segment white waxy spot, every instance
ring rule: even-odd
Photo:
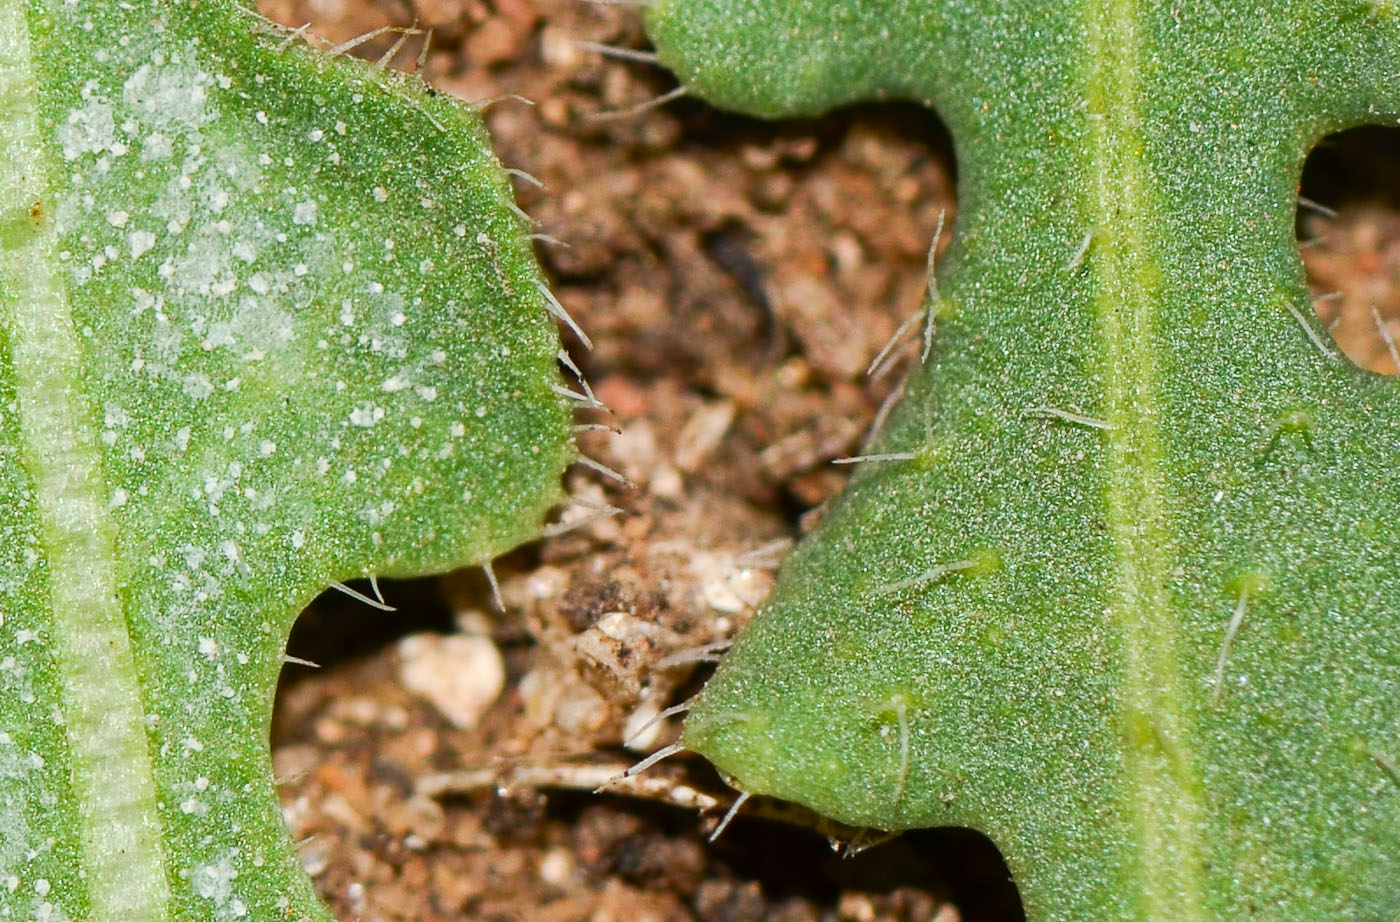
[[[380,525],[390,517],[397,508],[397,504],[392,501],[386,501],[374,506],[368,507],[360,512],[366,522],[372,526]]]
[[[427,402],[431,402],[435,401],[438,395],[437,388],[432,386],[419,386],[415,388],[415,393],[422,399]]]
[[[318,208],[316,202],[311,200],[305,200],[295,205],[293,209],[293,223],[300,226],[314,226],[317,220]]]
[[[259,447],[259,453],[265,457],[273,455],[277,448],[276,443],[268,439],[260,440]]]
[[[204,350],[209,351],[224,346],[230,346],[235,344],[231,323],[223,322],[216,322],[210,325],[208,334],[200,345]]]
[[[143,160],[158,160],[167,159],[173,155],[173,144],[170,138],[159,132],[153,132],[144,138],[142,145],[142,152],[141,156]]]
[[[131,233],[128,237],[128,245],[133,259],[139,258],[154,247],[156,240],[155,234],[145,230],[139,230]]]
[[[388,198],[388,192],[383,186],[375,186],[372,191],[373,196],[376,202],[384,203]]]
[[[115,210],[108,213],[106,217],[107,223],[113,227],[118,228],[124,227],[128,221],[130,217],[129,213],[123,210]]]
[[[118,488],[113,491],[110,503],[110,507],[114,509],[124,507],[129,500],[129,493],[124,489]]]
[[[70,112],[66,121],[56,132],[65,160],[71,160],[85,154],[96,154],[108,149],[115,143],[115,123],[112,108],[109,104],[90,99],[83,108]]]
[[[211,75],[192,67],[180,66],[178,59],[172,59],[168,67],[164,60],[153,59],[153,63],[144,65],[131,75],[123,86],[123,100],[129,106],[142,112],[145,119],[162,126],[178,123],[185,128],[197,128],[213,116],[208,103],[207,87],[215,81]]]
[[[465,426],[461,421],[452,423],[449,429],[450,435],[454,437],[460,437],[464,436],[466,431]]]
[[[350,414],[349,419],[352,424],[359,427],[370,428],[385,417],[386,411],[381,407],[367,406],[355,408]]]
[[[185,395],[195,400],[201,400],[213,393],[214,387],[207,376],[196,373],[185,377],[182,384],[182,389]]]
[[[187,544],[182,551],[187,568],[193,571],[198,571],[202,566],[207,554],[204,549],[196,547]]]
[[[305,545],[305,534],[301,531],[294,531],[290,537],[291,544],[294,550],[301,550]]]
[[[212,637],[201,637],[198,642],[198,647],[200,654],[211,660],[218,658],[220,654],[220,649],[218,644]]]
[[[122,428],[129,424],[130,418],[124,408],[116,404],[109,404],[104,407],[104,426],[111,428]]]

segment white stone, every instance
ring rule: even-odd
[[[403,639],[398,646],[401,682],[408,689],[428,701],[456,727],[471,729],[501,693],[505,683],[505,668],[501,654],[490,638],[482,635],[457,634],[453,635],[417,634]]]

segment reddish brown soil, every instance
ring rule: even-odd
[[[821,836],[799,825],[741,816],[715,845],[705,840],[717,816],[659,802],[661,795],[702,801],[725,790],[702,765],[673,762],[658,768],[652,799],[590,793],[599,778],[639,757],[621,746],[624,725],[692,692],[702,678],[693,662],[667,667],[665,658],[731,636],[762,598],[783,543],[797,537],[844,481],[831,459],[851,454],[898,374],[869,380],[865,365],[922,298],[926,249],[940,211],[955,212],[952,154],[939,122],[920,109],[899,105],[852,109],[818,121],[772,125],[721,114],[688,100],[623,118],[596,118],[646,101],[675,86],[664,72],[579,49],[571,38],[645,48],[634,9],[563,0],[265,0],[268,15],[338,43],[385,25],[434,27],[422,70],[437,86],[472,100],[519,93],[537,104],[494,103],[487,114],[502,160],[545,183],[518,185],[521,204],[566,247],[543,247],[542,257],[560,298],[598,344],[580,361],[624,431],[585,437],[585,449],[638,484],[629,491],[576,469],[571,490],[624,508],[625,514],[519,551],[497,565],[509,613],[497,615],[479,573],[386,587],[401,612],[389,617],[328,597],[301,619],[291,652],[326,665],[320,672],[291,667],[279,699],[272,744],[288,822],[322,894],[342,919],[384,922],[453,920],[777,922],[1019,919],[1019,906],[991,845],[968,833],[911,834],[850,860],[839,859]],[[1369,195],[1398,165],[1393,135],[1350,138],[1317,162],[1304,191],[1343,208],[1339,219],[1304,215],[1305,258],[1319,291],[1343,291],[1318,307],[1354,356],[1380,371],[1393,367],[1368,305],[1375,304],[1400,338],[1400,214],[1386,197]],[[490,704],[466,730],[405,683],[438,685],[458,703],[479,694]],[[437,660],[399,637],[427,632],[458,634],[461,646]],[[394,63],[413,70],[423,39],[412,37]],[[387,34],[356,49],[377,58],[394,40]],[[505,667],[454,671],[455,655]]]

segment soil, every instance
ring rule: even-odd
[[[573,495],[624,511],[515,552],[494,565],[508,613],[500,614],[479,571],[381,587],[399,612],[388,617],[332,593],[300,619],[289,652],[323,668],[287,667],[271,738],[287,822],[319,890],[340,918],[373,922],[458,920],[788,922],[1021,919],[1019,901],[993,846],[972,832],[921,831],[843,859],[810,820],[772,805],[747,807],[713,844],[707,840],[733,796],[702,763],[672,758],[633,784],[595,795],[596,786],[675,735],[674,720],[644,723],[700,686],[714,652],[754,613],[784,548],[809,527],[845,479],[833,459],[852,454],[901,373],[866,376],[870,360],[923,297],[927,246],[941,213],[955,217],[955,169],[947,134],[933,115],[906,104],[853,108],[816,121],[769,124],[726,115],[686,99],[646,108],[676,85],[662,70],[579,47],[576,40],[644,50],[636,7],[557,0],[264,0],[266,14],[337,45],[385,26],[432,28],[431,44],[412,34],[391,61],[470,101],[502,97],[485,111],[502,162],[541,181],[518,183],[519,203],[563,246],[541,245],[541,258],[559,297],[597,346],[569,345],[622,433],[584,433],[584,451],[636,484],[630,489],[578,466],[567,477]],[[1396,134],[1365,131],[1332,140],[1311,159],[1303,193],[1338,210],[1303,208],[1298,227],[1320,314],[1353,359],[1382,373],[1400,368],[1379,327],[1400,338],[1400,212]],[[390,31],[353,50],[377,60],[398,38]]]

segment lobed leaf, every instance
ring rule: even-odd
[[[101,2],[0,0],[0,529],[0,918],[23,920],[275,920],[328,918],[299,867],[272,790],[267,730],[289,627],[306,602],[333,581],[370,574],[402,577],[485,561],[530,536],[561,495],[560,472],[574,457],[569,408],[556,391],[558,338],[524,224],[477,114],[404,76],[315,53],[230,0]]]
[[[1312,144],[1339,128],[1400,120],[1400,23],[1391,4],[1366,0],[1034,3],[1016,0],[951,3],[904,0],[654,0],[646,17],[660,56],[691,91],[724,106],[765,115],[812,113],[856,99],[903,97],[934,107],[949,124],[959,156],[961,215],[929,305],[931,351],[885,430],[850,487],[786,564],[772,597],[691,709],[682,739],[748,791],[795,800],[846,823],[888,829],[962,824],[985,831],[1004,852],[1032,920],[1389,920],[1400,911],[1400,386],[1342,359],[1315,323],[1293,234],[1300,167]]]

